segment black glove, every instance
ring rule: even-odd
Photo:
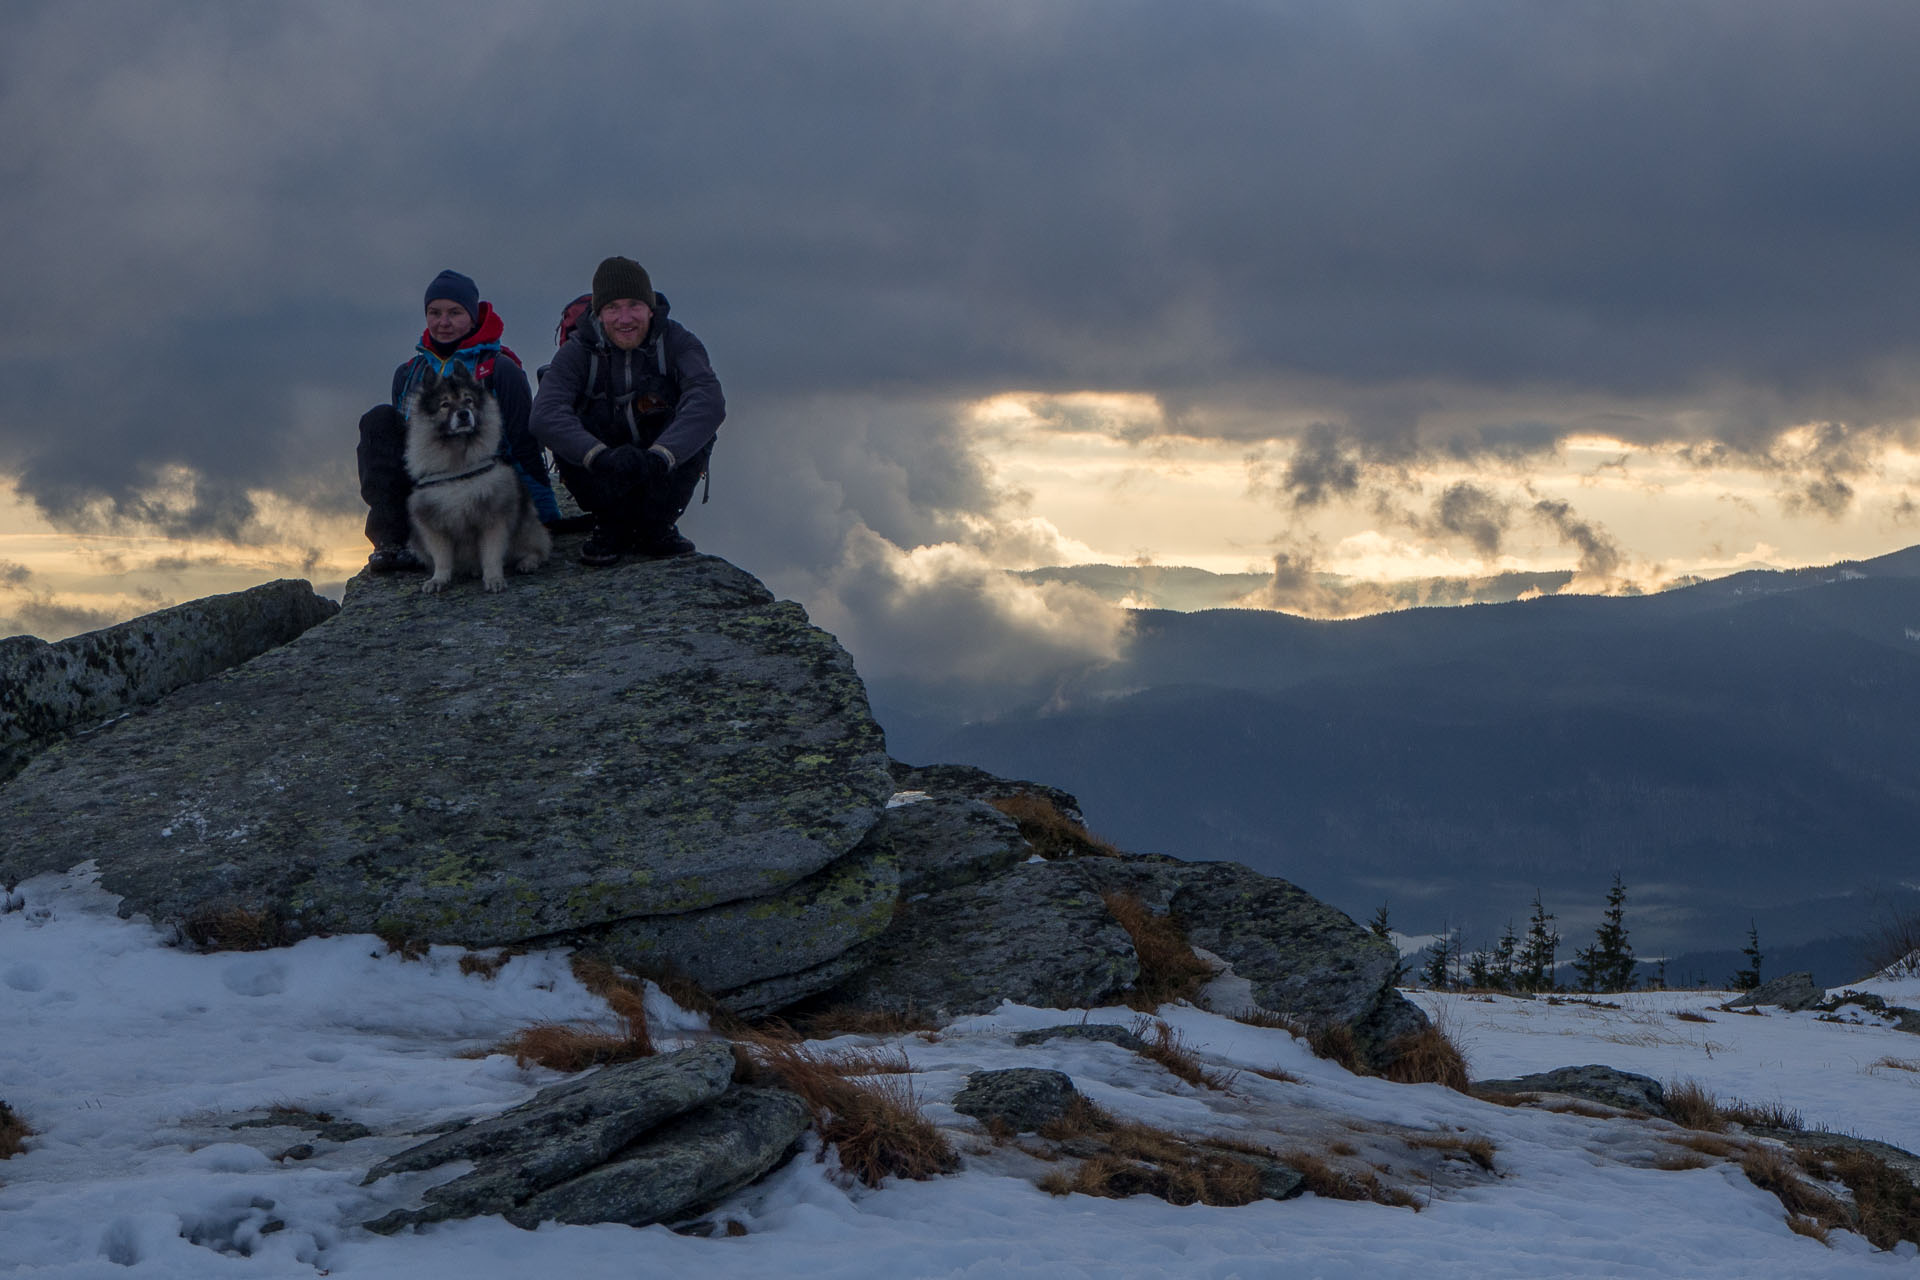
[[[619,488],[631,488],[645,483],[650,475],[648,460],[663,461],[654,455],[629,444],[607,448],[594,457],[590,469]]]

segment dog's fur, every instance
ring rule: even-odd
[[[502,437],[502,420],[496,400],[457,361],[445,378],[429,369],[407,404],[406,467],[416,486],[408,500],[413,549],[434,571],[421,590],[432,593],[446,588],[455,571],[479,572],[485,591],[503,591],[505,564],[524,574],[538,568],[550,554],[552,544],[510,462],[496,457]]]

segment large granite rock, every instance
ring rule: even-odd
[[[731,917],[746,933],[723,939],[717,921],[663,925],[664,944],[609,948],[615,959],[669,960],[699,980],[671,939],[699,936],[703,956],[766,947],[762,929],[811,936],[791,963],[811,964],[882,927],[898,886],[879,858],[830,871],[875,824],[893,790],[881,737],[848,654],[793,603],[776,601],[754,578],[716,558],[698,556],[588,571],[562,559],[495,596],[472,589],[425,597],[412,577],[353,579],[340,614],[285,646],[37,759],[0,794],[9,839],[0,854],[0,882],[93,860],[125,910],[173,921],[236,907],[277,916],[285,935],[364,931],[480,947],[583,932],[652,917],[747,903]],[[723,974],[716,987],[754,974]]]
[[[148,614],[134,620],[49,644],[30,635],[0,638],[0,782],[16,774],[34,754],[51,743],[248,660],[290,640],[337,612],[338,605],[314,593],[306,581],[280,580],[239,592],[208,597]]]

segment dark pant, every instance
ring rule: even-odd
[[[361,493],[369,508],[364,533],[376,547],[398,547],[408,545],[410,531],[406,502],[414,485],[404,463],[406,426],[403,416],[392,406],[384,403],[368,411],[360,420],[357,456]]]
[[[582,509],[600,523],[651,540],[671,530],[690,504],[692,496],[706,470],[712,448],[710,444],[657,482],[624,485],[563,460],[556,459],[561,478]]]

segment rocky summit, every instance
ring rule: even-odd
[[[311,609],[292,640],[263,652],[183,638],[216,673],[148,705],[91,706],[102,726],[45,746],[0,793],[0,885],[92,861],[106,890],[198,946],[273,945],[317,933],[377,933],[395,942],[576,948],[640,973],[681,973],[738,1015],[780,1012],[810,998],[939,1016],[992,1009],[1002,999],[1073,1008],[1122,1002],[1143,977],[1133,938],[1107,905],[1116,892],[1177,920],[1214,961],[1234,969],[1248,1004],[1313,1025],[1347,1025],[1374,1060],[1425,1020],[1392,989],[1392,949],[1291,885],[1236,866],[1037,844],[995,804],[1020,795],[1072,826],[1080,816],[1071,795],[957,766],[915,768],[890,761],[849,654],[742,570],[709,555],[585,570],[564,556],[495,595],[464,587],[428,597],[411,577],[354,578],[340,610]]]
[[[877,821],[893,789],[879,732],[848,654],[795,605],[776,601],[756,580],[714,557],[690,557],[590,573],[563,561],[495,596],[470,589],[427,597],[412,578],[355,578],[338,615],[286,645],[35,759],[0,796],[10,835],[0,873],[8,881],[92,858],[127,910],[206,929],[222,915],[268,916],[280,936],[353,931],[483,947],[619,927],[624,959],[663,961],[639,921],[672,916],[671,936],[717,947],[687,915],[749,902],[740,922],[828,935],[842,949],[883,925],[897,889],[887,859],[863,854],[858,867],[835,867]],[[826,958],[800,938],[775,947],[809,963]],[[725,975],[722,988],[767,976],[749,966]],[[761,944],[731,934],[742,952]]]

